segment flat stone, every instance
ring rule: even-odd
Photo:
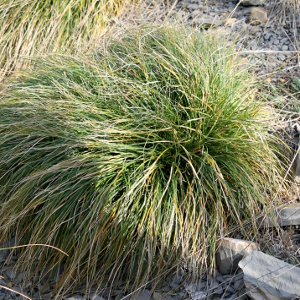
[[[273,222],[271,218],[264,223],[269,227],[273,227],[277,225],[282,226],[300,225],[300,203],[293,203],[291,204],[282,206],[277,209],[278,213],[274,213],[277,222]]]
[[[253,25],[259,25],[263,23],[266,23],[268,19],[267,14],[267,13],[263,8],[257,7],[255,7],[251,9],[250,19],[250,23]]]
[[[247,295],[256,300],[294,299],[300,297],[300,269],[294,266],[259,251],[252,251],[248,256],[239,262],[239,267],[243,270],[245,286],[246,286]]]
[[[242,4],[245,6],[257,6],[262,5],[267,1],[265,0],[246,0],[242,1]]]
[[[225,275],[233,272],[237,269],[239,261],[249,254],[254,250],[259,250],[259,245],[253,242],[236,239],[230,238],[224,238],[221,242],[218,250],[216,254],[216,262],[219,269],[220,273]]]

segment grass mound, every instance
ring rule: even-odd
[[[79,46],[81,47],[86,44],[102,31],[107,22],[112,16],[117,15],[125,0],[72,0],[68,1],[64,0],[55,1],[49,0],[2,0],[0,6],[0,80],[10,71],[16,67],[23,64],[17,57],[23,56],[27,57],[37,53],[49,52],[56,51],[61,48],[72,50]]]
[[[26,244],[44,243],[57,247],[69,254],[68,259],[59,252],[48,248],[33,247],[23,249],[23,268],[37,272],[45,266],[56,267],[63,261],[63,276],[58,285],[57,293],[66,287],[84,280],[90,283],[105,281],[113,285],[123,278],[139,286],[153,275],[157,275],[184,259],[189,267],[212,266],[215,244],[219,236],[226,234],[231,227],[250,219],[255,223],[254,219],[268,203],[268,198],[277,188],[281,180],[281,168],[276,155],[276,139],[268,133],[269,120],[273,117],[271,109],[256,99],[252,77],[246,70],[239,67],[232,50],[217,38],[200,33],[187,34],[182,28],[143,27],[123,34],[120,40],[111,39],[96,53],[88,57],[51,56],[37,61],[34,68],[21,76],[7,80],[1,91],[0,106],[0,196],[1,200],[0,225],[2,239],[15,234]]]

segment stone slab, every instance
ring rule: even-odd
[[[252,299],[259,300],[275,300],[273,299],[282,300],[294,299],[300,297],[300,270],[299,268],[284,262],[271,256],[258,251],[252,251],[248,256],[239,262],[239,267],[243,270],[244,276],[244,281],[247,293]]]

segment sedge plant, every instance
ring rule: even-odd
[[[125,1],[121,0],[59,0],[55,1],[49,0],[2,0],[0,4],[0,80],[11,71],[24,65],[26,61],[18,58],[49,52],[55,52],[61,49],[67,49],[72,52],[80,48],[86,47],[88,43],[98,36],[108,24],[109,20],[113,17],[118,15]]]
[[[0,91],[0,233],[3,240],[15,234],[27,244],[46,243],[67,253],[68,257],[49,248],[22,248],[20,267],[32,277],[48,265],[50,270],[62,269],[62,276],[57,283],[56,296],[84,281],[91,285],[105,283],[115,286],[122,280],[137,287],[182,263],[197,273],[202,267],[213,268],[217,240],[238,224],[242,228],[244,220],[251,220],[255,229],[255,219],[268,205],[282,180],[282,165],[278,157],[278,139],[269,133],[268,126],[275,120],[271,107],[259,100],[252,75],[247,69],[240,67],[233,49],[218,37],[196,31],[189,34],[183,27],[145,26],[123,32],[118,39],[110,38],[96,51],[87,56],[52,55],[35,60],[32,69],[6,80]]]

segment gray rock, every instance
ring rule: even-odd
[[[8,286],[7,285],[6,281],[2,278],[1,279],[2,275],[0,278],[0,285],[4,286]]]
[[[289,43],[289,38],[285,37],[281,39],[281,43]]]
[[[199,8],[199,4],[188,4],[187,7],[187,9],[192,10],[197,10]]]
[[[264,40],[267,40],[265,41],[269,40],[272,35],[271,33],[266,33],[264,36]]]
[[[151,296],[151,292],[150,291],[146,289],[147,290],[144,290],[140,292],[133,297],[132,299],[137,300],[149,300]]]
[[[219,269],[220,273],[224,274],[228,274],[233,272],[237,269],[239,261],[244,257],[254,250],[258,250],[259,248],[258,244],[248,241],[241,240],[237,239],[227,238],[222,239],[222,240],[218,250],[216,254],[216,262]]]
[[[235,291],[237,291],[241,290],[244,285],[244,283],[243,279],[238,279],[240,280],[236,280],[234,283],[234,287]]]
[[[274,42],[275,45],[278,45],[280,43],[278,39],[275,39]]]
[[[289,45],[289,51],[294,51],[295,49],[294,45]],[[298,163],[297,165],[299,165]]]
[[[283,45],[282,48],[283,51],[288,51],[289,47],[287,45]]]
[[[300,225],[300,203],[293,203],[291,204],[279,207],[275,213],[274,211],[274,214],[276,219],[275,223],[271,217],[267,220],[265,222],[266,225],[270,227],[276,226],[277,223],[279,226],[283,226]]]
[[[226,298],[221,298],[224,300],[233,300],[238,299],[238,295],[236,294],[232,295],[230,297]]]
[[[198,291],[203,291],[207,290],[207,285],[208,285],[207,281],[200,281],[202,282],[198,282],[196,289]]]
[[[15,278],[16,276],[15,270],[14,272],[12,269],[9,269],[5,271],[5,275],[11,280]]]
[[[169,286],[173,289],[178,289],[179,286],[180,285],[174,282],[171,282]]]
[[[241,3],[245,6],[257,6],[262,5],[267,1],[265,0],[245,0]]]
[[[202,14],[203,13],[199,10],[195,10],[191,12],[192,17],[194,18]]]
[[[218,285],[220,284],[216,281],[214,280],[211,282],[210,289],[213,290],[213,294],[221,294],[223,293],[223,289],[221,285]]]
[[[247,297],[246,289],[244,287],[243,289],[239,291],[238,295],[238,299],[241,300],[249,299]],[[274,298],[273,300],[275,300]]]
[[[106,300],[104,298],[98,295],[93,295],[95,296],[90,296],[90,300]]]
[[[263,23],[266,23],[268,19],[267,14],[267,12],[263,9],[259,7],[255,7],[251,9],[250,19],[250,23],[253,25],[259,25]]]
[[[195,284],[191,283],[192,284],[185,284],[185,288],[187,293],[191,295],[189,296],[194,300],[208,299],[207,298],[207,294],[205,292],[201,291],[197,291],[197,288]]]
[[[65,299],[66,300],[83,300],[85,299],[81,296],[77,295],[74,295],[70,297]]]
[[[43,294],[42,298],[43,296],[43,300],[47,300],[54,299],[52,297],[53,295],[51,291],[50,293],[44,294]],[[23,300],[23,298],[21,299]]]
[[[160,300],[164,297],[163,296],[162,294],[158,292],[154,292],[153,297],[154,300]]]
[[[225,286],[224,290],[227,292],[230,292],[228,293],[234,294],[235,293],[235,289],[230,285],[229,286]]]
[[[292,299],[300,297],[300,269],[259,251],[252,251],[249,256],[248,256],[239,262],[239,267],[243,270],[246,289],[248,296],[256,300]]]

